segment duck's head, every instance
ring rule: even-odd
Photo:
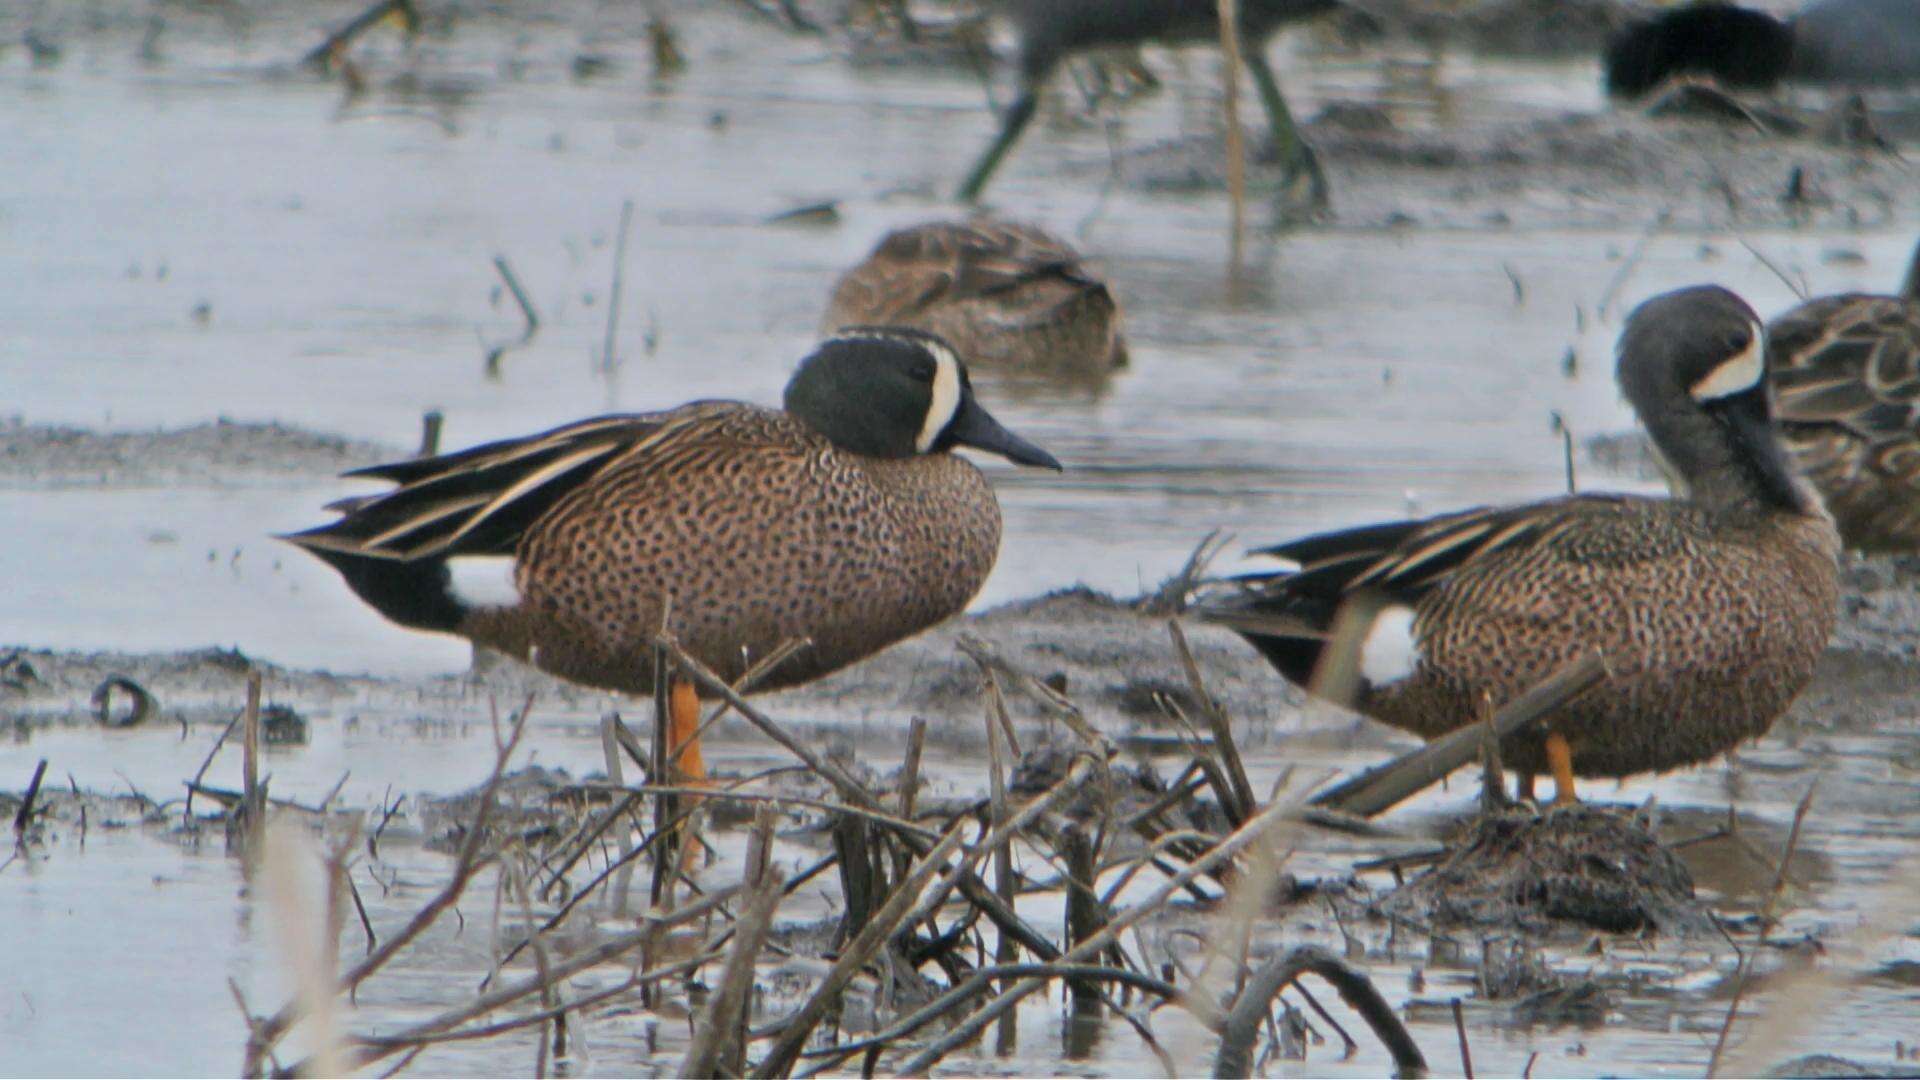
[[[1719,286],[1695,286],[1662,294],[1644,302],[1629,315],[1619,341],[1617,375],[1622,391],[1639,416],[1676,487],[1685,496],[1716,510],[1759,504],[1803,512],[1811,508],[1813,499],[1792,468],[1771,427],[1771,390],[1766,377],[1765,329],[1757,313],[1737,295]]]
[[[948,451],[959,445],[1002,455],[1015,463],[1059,470],[1062,466],[1050,453],[1005,429],[976,400],[964,363],[943,339],[920,330],[890,326],[842,328],[803,361],[785,390],[785,410],[841,448],[867,457],[898,458]]]

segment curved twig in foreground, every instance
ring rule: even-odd
[[[1393,1057],[1398,1077],[1418,1078],[1428,1076],[1428,1064],[1402,1022],[1366,976],[1323,948],[1303,945],[1266,964],[1249,979],[1227,1016],[1214,1070],[1215,1078],[1251,1076],[1252,1051],[1274,997],[1305,973],[1317,974],[1336,989],[1344,1001],[1366,1021]]]

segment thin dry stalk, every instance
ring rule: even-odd
[[[1062,721],[1088,746],[1102,752],[1109,746],[1108,740],[1088,723],[1079,707],[1063,694],[1005,658],[989,643],[975,635],[962,633],[955,644],[959,651],[983,667],[991,669],[1006,679],[1006,689],[1018,692],[1038,704],[1049,717]]]
[[[1469,724],[1389,763],[1367,771],[1316,796],[1311,803],[1363,817],[1375,816],[1417,793],[1476,758],[1487,730],[1481,724]],[[1606,678],[1607,668],[1599,651],[1589,651],[1502,707],[1490,722],[1496,737],[1504,738],[1573,701]]]
[[[1098,872],[1096,854],[1092,840],[1083,828],[1075,822],[1062,831],[1061,855],[1068,872],[1068,891],[1066,916],[1068,941],[1074,946],[1098,933],[1106,926],[1106,911],[1095,892]],[[1091,977],[1075,977],[1068,980],[1067,985],[1075,1010],[1096,1010],[1102,997],[1099,980]]]
[[[997,828],[1006,818],[1006,749],[1003,745],[1003,733],[1010,740],[1011,727],[997,682],[991,669],[981,665],[989,703],[986,719],[990,762],[990,820]],[[1015,887],[1010,837],[992,849],[996,894],[1011,908],[1014,903]],[[1001,1017],[996,1036],[997,1051],[1002,1057],[1013,1052],[1017,1039],[1017,1013],[1010,1011]],[[1002,965],[1013,963],[1019,959],[1019,946],[1007,935],[999,935],[996,946],[995,960]]]
[[[624,826],[618,829],[617,838],[623,865],[615,877],[612,891],[613,913],[616,918],[622,917],[627,913],[633,866],[632,856],[634,847],[630,830]],[[608,782],[616,786],[624,786],[623,766],[616,726],[619,722],[617,715],[609,713],[603,716],[601,726],[602,746]],[[612,810],[610,821],[622,822],[631,804],[627,799]]]
[[[1251,1076],[1252,1050],[1275,997],[1304,973],[1316,974],[1336,988],[1345,1002],[1363,1017],[1394,1059],[1396,1077],[1425,1077],[1428,1073],[1427,1062],[1403,1024],[1369,979],[1333,954],[1317,946],[1301,946],[1265,965],[1252,976],[1226,1016],[1214,1070],[1215,1078]]]
[[[1080,964],[1099,955],[1133,925],[1162,910],[1170,897],[1196,878],[1236,858],[1251,845],[1262,840],[1270,830],[1298,808],[1294,802],[1275,802],[1141,901],[1118,914],[1103,931],[1078,944],[1051,962]],[[924,1075],[939,1061],[955,1049],[973,1040],[998,1016],[1044,985],[1045,979],[1027,978],[1002,993],[905,1063],[897,1074],[908,1076]]]
[[[346,1070],[337,1012],[336,973],[338,950],[328,946],[336,937],[323,926],[324,916],[315,907],[302,879],[318,859],[303,828],[280,820],[262,833],[260,874],[268,907],[275,917],[281,949],[292,975],[297,1013],[307,1022],[313,1045],[314,1075],[343,1076]]]
[[[617,329],[623,289],[624,270],[628,239],[634,207],[631,198],[623,201],[617,234],[608,303],[608,313],[601,365],[603,373],[610,373],[617,369],[619,362],[616,352]]]
[[[1465,1026],[1462,1003],[1458,997],[1453,997],[1450,1003],[1452,1018],[1454,1023],[1463,1073],[1465,1080],[1474,1080],[1474,1072],[1469,1042]]]
[[[243,850],[249,852],[255,850],[255,840],[264,824],[265,810],[265,798],[259,782],[259,749],[261,744],[260,709],[262,678],[258,670],[250,670],[247,677],[246,700],[242,726],[243,748],[243,793],[242,814],[244,819]]]
[[[507,764],[523,738],[534,698],[530,694],[514,719],[507,738],[498,744],[493,768],[480,793],[474,819],[462,841],[451,880],[420,909],[400,931],[366,956],[339,979],[337,993],[352,994],[363,981],[380,970],[458,901],[475,874],[491,860],[483,854],[483,847]],[[289,1004],[257,1027],[261,1052],[268,1053],[300,1017],[298,1002]],[[259,1059],[250,1052],[250,1065],[257,1067]]]
[[[39,760],[23,796],[21,804],[16,813],[13,823],[16,836],[16,847],[24,847],[34,814],[36,802],[49,761],[43,758]]]
[[[846,987],[913,910],[915,901],[948,856],[958,848],[967,823],[959,821],[924,856],[912,875],[898,886],[883,907],[846,948],[812,997],[784,1026],[774,1046],[752,1074],[762,1078],[784,1076],[791,1071],[815,1026],[831,1007],[836,1007]]]
[[[913,820],[919,785],[921,764],[928,724],[924,717],[914,716],[910,723],[905,760],[902,767],[899,792],[899,817],[907,823]],[[894,849],[895,867],[895,880],[904,879],[910,870],[911,855],[897,844]]]
[[[183,825],[190,829],[192,825],[192,809],[193,797],[217,754],[227,740],[245,717],[244,710],[235,715],[217,739],[202,762],[191,781],[187,782],[187,795],[184,801],[183,818]]]
[[[422,414],[421,435],[420,443],[416,456],[422,458],[432,457],[438,454],[444,425],[444,415],[439,409],[429,409]]]
[[[709,999],[687,1053],[678,1070],[679,1076],[703,1078],[724,1075],[739,1075],[745,1046],[744,1029],[756,963],[783,892],[783,876],[769,865],[774,821],[771,809],[763,806],[755,815],[743,885],[749,894],[742,914],[734,929],[735,937],[721,974],[717,990]]]
[[[1224,98],[1226,169],[1230,204],[1230,240],[1228,268],[1230,279],[1236,282],[1241,278],[1244,267],[1243,237],[1245,212],[1245,151],[1239,121],[1238,99],[1240,75],[1243,64],[1238,17],[1239,0],[1217,0],[1222,54],[1224,58]]]
[[[1720,1076],[1718,1071],[1749,981],[1752,959],[1758,949],[1765,946],[1772,924],[1773,912],[1787,880],[1791,860],[1797,847],[1803,823],[1809,812],[1819,785],[1817,776],[1796,806],[1789,833],[1777,868],[1776,879],[1762,907],[1759,917],[1759,937],[1754,949],[1741,952],[1735,976],[1735,987],[1726,1016],[1718,1033],[1706,1070],[1706,1077]]]
[[[1207,689],[1194,654],[1177,619],[1168,619],[1168,629],[1190,690],[1199,706],[1213,737],[1213,746],[1238,804],[1237,812],[1232,819],[1236,824],[1251,815],[1257,804],[1240,755],[1233,737],[1230,718]]]

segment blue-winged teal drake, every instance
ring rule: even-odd
[[[1310,688],[1343,610],[1353,611],[1358,677],[1351,704],[1369,716],[1431,739],[1483,717],[1483,698],[1497,708],[1594,647],[1604,652],[1607,679],[1549,719],[1546,732],[1523,732],[1502,743],[1503,760],[1524,778],[1551,771],[1561,801],[1573,801],[1573,775],[1616,777],[1701,762],[1767,730],[1810,679],[1836,620],[1838,535],[1818,501],[1793,470],[1771,427],[1761,321],[1739,297],[1718,287],[1697,287],[1657,296],[1633,311],[1619,340],[1618,381],[1684,493],[1672,499],[1594,493],[1367,527],[1289,542],[1263,551],[1298,564],[1298,570],[1243,579],[1240,590],[1210,604],[1205,613],[1241,633],[1289,680]]]
[[[1811,300],[1774,319],[1768,328],[1770,374],[1776,391],[1778,428],[1800,467],[1821,492],[1847,546],[1862,551],[1920,552],[1920,351],[1920,248],[1916,248],[1900,295],[1843,294]]]
[[[339,521],[286,537],[332,565],[363,600],[402,626],[457,634],[580,684],[636,694],[652,691],[652,639],[665,626],[694,658],[729,680],[795,638],[811,644],[766,675],[755,690],[790,686],[825,675],[962,611],[994,566],[1002,529],[997,500],[981,471],[951,450],[967,445],[1025,464],[1059,469],[1054,457],[1003,428],[975,399],[963,361],[943,340],[909,328],[849,328],[800,363],[779,410],[731,401],[700,401],[666,411],[594,418],[532,436],[350,473],[393,482],[394,490],[345,503]],[[684,683],[673,688],[673,746],[689,745],[696,702]],[[489,590],[474,588],[462,571],[477,564],[497,574]],[[686,755],[685,772],[701,773],[695,754]]]
[[[978,217],[968,222],[932,222],[900,229],[885,236],[865,260],[839,278],[821,325],[825,334],[847,325],[891,324],[913,326],[943,337],[973,364],[1044,375],[1102,375],[1127,363],[1120,309],[1106,284],[1088,270],[1074,247],[1034,225]]]
[[[962,201],[976,201],[1001,161],[1036,114],[1039,92],[1063,59],[1085,49],[1150,41],[1173,43],[1218,43],[1220,31],[1217,5],[1210,0],[999,0],[989,6],[1006,14],[1018,39],[1019,90],[996,137],[977,161],[957,194]],[[1311,147],[1301,137],[1263,52],[1270,39],[1284,24],[1336,10],[1340,0],[1241,0],[1238,9],[1244,62],[1253,78],[1267,112],[1274,150],[1290,187],[1304,187],[1305,201],[1319,207],[1327,203],[1327,183]]]
[[[1920,81],[1920,3],[1915,0],[1817,0],[1789,20],[1714,0],[1661,11],[1623,27],[1607,44],[1604,73],[1609,94],[1638,98],[1677,76],[1705,76],[1731,88],[1769,89],[1783,80],[1865,86]]]

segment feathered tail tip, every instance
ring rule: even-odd
[[[1605,52],[1606,92],[1615,97],[1638,98],[1678,75],[1708,76],[1726,87],[1760,89],[1771,87],[1784,76],[1794,51],[1791,27],[1768,14],[1718,2],[1706,2],[1666,11],[1627,25],[1612,36]]]

